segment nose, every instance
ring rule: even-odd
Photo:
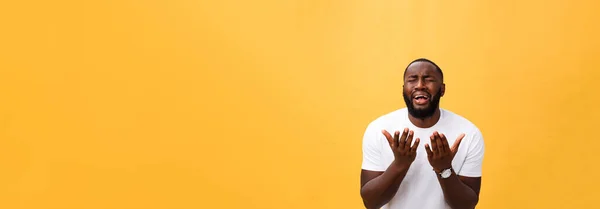
[[[415,86],[415,90],[425,90],[426,86],[424,82],[425,81],[423,81],[419,79],[419,80]]]

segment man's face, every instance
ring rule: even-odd
[[[441,74],[436,70],[435,66],[427,62],[415,62],[408,67],[404,76],[403,95],[406,105],[410,114],[414,117],[422,119],[432,116],[439,107],[440,98],[445,94],[445,86],[443,83]]]

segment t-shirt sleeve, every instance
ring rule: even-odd
[[[381,136],[383,136],[381,130],[377,130],[376,126],[370,123],[363,135],[362,150],[362,169],[366,170],[375,171],[385,171],[382,161],[382,153]]]
[[[473,134],[471,139],[471,143],[469,144],[465,161],[458,175],[468,177],[482,177],[482,167],[485,149],[483,137],[480,131],[476,129],[476,130]]]

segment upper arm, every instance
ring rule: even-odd
[[[459,176],[459,178],[462,182],[468,186],[479,196],[480,192],[481,184],[481,177],[471,177]]]
[[[463,166],[457,174],[462,182],[470,187],[478,194],[479,194],[481,186],[482,168],[483,161],[485,150],[484,141],[481,132],[476,128],[472,135],[471,141],[467,149],[467,154]]]
[[[383,174],[383,172],[377,171],[373,171],[362,169],[361,171],[360,180],[361,190],[364,185],[373,179]]]
[[[385,170],[382,161],[381,138],[382,134],[380,129],[379,131],[378,128],[372,124],[369,124],[364,133],[362,141],[362,163],[361,167],[363,170],[384,172]]]
[[[377,130],[376,126],[369,124],[364,133],[362,141],[362,158],[361,173],[360,177],[361,181],[361,188],[368,182],[373,179],[382,174],[385,170],[382,161],[381,144],[380,140],[381,130]]]
[[[475,132],[471,133],[471,138],[467,147],[465,148],[467,149],[464,163],[463,164],[457,174],[464,177],[472,177],[474,178],[482,176],[482,167],[484,156],[485,150],[484,141],[481,132],[475,128]]]

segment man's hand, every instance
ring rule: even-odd
[[[361,171],[361,195],[365,207],[371,209],[383,207],[386,204],[393,198],[407,173],[410,166],[416,157],[416,151],[420,140],[417,138],[414,145],[411,147],[414,133],[405,128],[401,138],[399,131],[396,131],[393,138],[386,130],[382,130],[383,135],[385,136],[394,154],[394,161],[389,165],[385,171],[371,171],[363,169]]]
[[[430,138],[431,140],[431,146],[428,144],[424,145],[428,156],[428,160],[433,168],[438,173],[445,169],[452,167],[452,161],[458,150],[460,144],[465,135],[466,134],[461,134],[456,140],[452,147],[450,149],[448,142],[446,138],[443,134],[439,134],[436,130]]]
[[[385,130],[382,131],[386,138],[394,154],[395,158],[393,163],[401,168],[408,168],[416,158],[416,153],[420,140],[419,138],[416,138],[414,145],[411,146],[413,140],[414,132],[409,130],[408,128],[405,128],[401,137],[399,131],[395,131],[394,137],[391,136],[390,133]]]

